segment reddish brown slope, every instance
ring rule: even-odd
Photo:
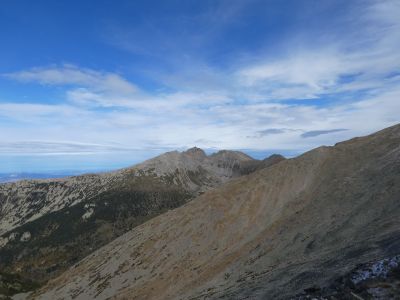
[[[78,299],[98,298],[133,299],[193,299],[216,298],[239,299],[273,299],[289,297],[312,285],[325,285],[338,275],[345,273],[359,263],[380,258],[400,252],[400,126],[395,126],[367,137],[354,139],[331,147],[321,147],[294,159],[283,161],[269,168],[235,180],[220,188],[207,193],[182,207],[162,215],[138,227],[99,250],[39,291],[34,297],[41,299],[67,299],[71,297]]]

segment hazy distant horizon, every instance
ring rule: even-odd
[[[49,174],[47,175],[56,174],[66,176],[75,175],[85,173],[94,173],[111,171],[127,167],[129,167],[169,151],[185,151],[185,149],[174,149],[156,150],[144,152],[89,154],[84,155],[80,154],[72,155],[16,155],[17,154],[0,155],[0,175],[7,175],[27,173],[42,175]],[[286,157],[291,157],[302,154],[287,150],[275,150],[257,151],[238,149],[233,150],[241,151],[256,159],[263,159],[273,154],[280,154]],[[210,154],[220,150],[212,149],[204,149],[207,154]],[[228,151],[233,149],[224,149]]]

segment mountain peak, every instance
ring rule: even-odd
[[[248,155],[244,153],[239,151],[227,150],[220,150],[217,152],[212,154],[211,157],[224,160],[229,159],[235,159],[241,161],[253,161],[254,159]]]
[[[205,152],[201,148],[195,147],[193,147],[183,152],[186,154],[195,158],[205,158],[207,156]]]

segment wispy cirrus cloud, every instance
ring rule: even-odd
[[[289,42],[287,52],[278,58],[264,57],[259,57],[253,65],[245,65],[236,72],[237,81],[263,95],[267,99],[283,100],[288,99],[317,99],[329,94],[367,90],[381,91],[383,89],[392,88],[399,83],[397,79],[387,80],[393,73],[400,68],[400,55],[397,49],[400,45],[400,18],[394,17],[400,13],[400,6],[398,1],[387,0],[378,2],[366,2],[357,6],[357,15],[352,11],[347,15],[338,17],[343,18],[342,25],[348,29],[342,31],[340,36],[327,32],[333,36],[320,42],[316,37],[313,44],[299,43],[297,39]]]
[[[265,44],[260,51],[234,56],[226,69],[209,63],[197,52],[189,56],[177,55],[173,71],[153,73],[154,77],[174,88],[187,91],[216,90],[234,99],[243,99],[255,101],[282,101],[289,100],[320,99],[328,95],[346,93],[357,100],[358,92],[376,92],[398,85],[398,80],[383,80],[399,68],[400,55],[397,50],[399,46],[399,21],[394,16],[400,12],[399,6],[396,1],[387,0],[378,2],[372,1],[354,2],[350,9],[343,15],[335,16],[336,25],[320,33],[317,28],[296,29],[286,37],[284,49],[278,54],[271,55],[270,49],[273,45]],[[182,44],[170,37],[169,42],[174,45]],[[125,39],[130,43],[136,39]]]
[[[121,75],[110,72],[102,72],[70,65],[43,67],[6,74],[7,78],[50,85],[70,85],[66,95],[68,99],[77,103],[91,103],[108,107],[115,106],[141,108],[147,106],[184,106],[201,102],[211,104],[221,101],[225,103],[237,100],[244,101],[261,101],[320,99],[327,95],[393,88],[399,83],[400,78],[393,76],[400,67],[400,55],[397,50],[400,45],[400,21],[394,16],[400,13],[400,6],[396,1],[386,0],[379,2],[368,1],[363,5],[356,5],[357,15],[352,10],[343,16],[338,16],[342,28],[339,36],[333,32],[326,33],[329,38],[322,40],[315,39],[315,32],[296,32],[286,40],[285,52],[279,55],[264,55],[260,52],[247,56],[231,63],[228,68],[223,69],[191,55],[178,55],[173,68],[166,73],[159,71],[150,75],[170,88],[170,92],[147,91]],[[215,22],[219,26],[224,27],[232,23],[245,6],[241,4],[227,10],[222,4],[213,10],[193,17]],[[160,41],[168,38],[167,44],[180,45],[190,31],[185,31],[183,36],[167,36],[163,39],[157,39],[150,35],[149,39]],[[123,40],[137,45],[136,39],[124,38]],[[309,44],[309,35],[313,37],[313,44]],[[208,34],[202,32],[202,36],[212,39]],[[300,43],[297,35],[302,36],[304,41]],[[194,22],[183,18],[184,22]],[[155,45],[147,46],[152,50]],[[188,46],[194,44],[187,41]],[[162,32],[163,28],[156,27]]]

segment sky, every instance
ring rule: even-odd
[[[127,166],[164,152],[198,146],[210,152],[225,149],[242,150],[258,159],[275,152],[291,157],[322,145],[332,145],[339,141],[367,134],[398,123],[400,118],[400,1],[296,0],[201,0],[130,1],[118,0],[54,1],[2,0],[0,7],[0,172],[42,172],[65,170],[106,170]]]

